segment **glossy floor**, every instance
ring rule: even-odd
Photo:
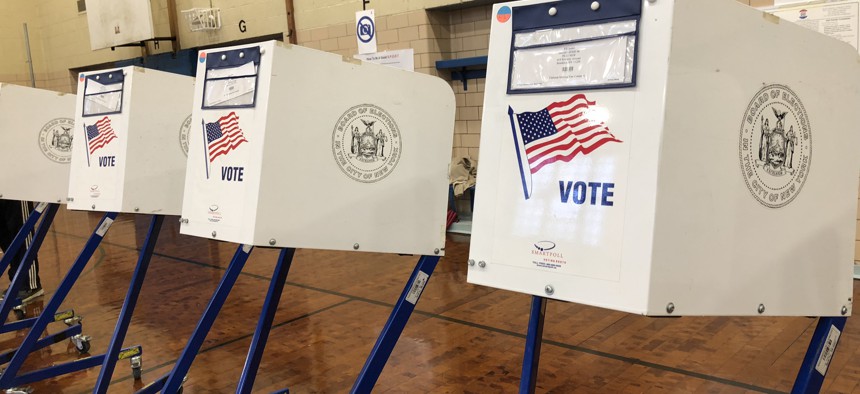
[[[548,309],[538,383],[538,392],[628,393],[651,392],[788,392],[817,320],[810,318],[651,318],[551,300]],[[294,393],[345,392],[349,390],[416,261],[416,257],[306,250],[297,251],[255,386],[255,393],[288,388]],[[528,296],[466,284],[467,237],[449,236],[446,257],[441,260],[374,391],[379,392],[516,392],[518,385],[530,300]],[[118,364],[110,392],[130,393],[171,370],[237,246],[179,235],[176,217],[167,217],[126,342],[144,346],[143,380],[133,381],[127,362]],[[190,372],[185,393],[223,393],[235,389],[277,255],[276,250],[255,249]],[[121,215],[63,305],[84,316],[84,333],[93,337],[91,354],[106,350],[149,220],[145,216]],[[101,215],[61,210],[40,254],[42,279],[49,298]],[[860,323],[850,318],[824,386],[825,392],[860,392]],[[99,373],[96,368],[32,385],[37,393],[89,393]],[[67,341],[30,355],[24,371],[80,357]],[[0,345],[7,349],[17,346],[23,333],[0,335]],[[30,305],[30,313],[37,313],[40,303]],[[51,325],[49,333],[60,329],[61,325]]]

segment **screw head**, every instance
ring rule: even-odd
[[[551,16],[555,16],[557,14],[557,10],[556,7],[552,7],[548,10],[548,14]]]
[[[486,262],[484,261],[480,261],[479,260],[478,265],[481,268],[485,268],[486,266]]]
[[[469,259],[468,261],[468,265],[471,266],[475,266],[476,262],[474,259]]]
[[[139,207],[135,207],[134,210],[135,212],[139,212]]]
[[[244,52],[240,52],[239,55],[240,58],[244,58]]]
[[[440,249],[439,248],[435,248],[434,250],[434,254],[438,254],[437,255],[440,253]]]
[[[215,231],[214,230],[211,234],[212,237],[216,237],[217,236],[217,232]]]
[[[96,207],[94,203],[91,207],[93,209],[97,208]]]
[[[675,308],[675,307],[674,303],[671,302],[667,304],[666,308],[666,312],[670,314],[674,312]]]
[[[593,11],[597,11],[600,7],[600,3],[597,1],[593,1],[591,4],[591,8]]]
[[[355,250],[359,250],[360,246],[358,243],[356,243],[353,245],[353,249]]]
[[[270,245],[274,246],[276,244],[276,240],[273,238],[269,240],[269,245]]]
[[[546,285],[544,289],[544,290],[547,295],[551,295],[554,293],[554,289],[552,285]]]
[[[842,315],[846,315],[848,313],[848,309],[847,306],[842,306],[841,313]]]
[[[222,62],[224,60],[226,60],[226,55],[222,54],[221,57]]]
[[[764,304],[759,304],[757,310],[757,311],[759,314],[763,314],[765,312],[765,308]]]

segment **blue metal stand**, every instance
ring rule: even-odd
[[[205,338],[212,326],[225,301],[236,281],[253,247],[249,245],[240,245],[237,250],[231,262],[223,276],[219,285],[208,305],[196,328],[166,381],[163,388],[162,393],[177,393],[194,360],[200,349]]]
[[[535,392],[541,345],[545,316],[547,299],[539,296],[533,296],[532,300],[522,369],[519,393],[527,393],[531,394]]]
[[[273,322],[295,251],[295,248],[286,248],[281,250],[270,284],[264,304],[249,350],[236,393],[247,394],[251,392]]]
[[[369,393],[376,383],[421,295],[440,258],[436,256],[422,256],[419,260],[398,300],[395,305],[357,379],[352,388],[350,393]]]
[[[50,204],[40,203],[27,219],[9,246],[4,252],[1,260],[0,258],[0,273],[5,272],[16,255],[24,243],[27,237],[33,229],[47,206],[54,206],[54,212],[56,212],[57,204]]]
[[[819,393],[828,368],[836,349],[840,337],[846,323],[847,317],[820,317],[817,325],[791,392],[795,394],[804,393]]]
[[[140,252],[139,259],[131,280],[128,291],[119,316],[108,350],[105,355],[101,370],[93,392],[101,394],[106,393],[124,340],[139,296],[164,219],[164,215],[153,215],[146,239]]]
[[[71,267],[55,293],[47,304],[9,363],[7,367],[0,376],[0,388],[5,389],[32,381],[32,373],[20,378],[16,377],[27,356],[33,351],[41,335],[49,324],[54,320],[54,315],[89,261],[110,225],[116,219],[117,213],[106,213],[88,240],[80,254]],[[68,373],[93,366],[82,361],[89,359],[85,359],[49,368],[47,374],[36,374],[36,378],[43,379]]]

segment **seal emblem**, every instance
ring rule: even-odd
[[[186,157],[188,156],[189,146],[188,138],[190,130],[191,122],[191,115],[188,115],[185,119],[180,126],[179,133],[179,140],[180,146],[182,150]]]
[[[745,112],[740,131],[739,152],[741,171],[747,187],[754,197],[762,204],[771,208],[780,208],[790,203],[799,193],[806,180],[811,163],[811,126],[805,108],[796,93],[786,86],[775,84],[763,87],[753,98]]]
[[[70,118],[56,118],[44,125],[40,131],[38,141],[40,149],[45,156],[52,161],[63,164],[70,163],[73,137],[74,120]]]
[[[401,147],[401,135],[398,127],[393,117],[386,110],[371,104],[361,104],[353,107],[344,112],[335,125],[332,137],[332,150],[334,158],[342,172],[353,180],[365,183],[371,183],[379,181],[386,177],[394,170],[398,163],[402,152]]]

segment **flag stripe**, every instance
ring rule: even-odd
[[[614,138],[602,140],[587,148],[579,146],[568,154],[555,156],[532,167],[531,172],[535,173],[544,166],[559,161],[568,162],[574,158],[578,154],[586,155],[592,152],[601,146],[608,142],[623,142]]]
[[[550,138],[546,138],[538,141],[534,141],[532,144],[526,145],[526,153],[529,154],[547,146],[553,145],[570,138],[570,137],[583,136],[597,129],[601,128],[605,129],[605,127],[601,125],[589,125],[589,126],[572,131],[557,134],[557,135]]]
[[[591,146],[588,144],[595,141],[599,141],[603,139],[614,139],[614,136],[607,132],[599,132],[591,135],[584,139],[574,138],[569,141],[557,145],[552,148],[529,156],[529,163],[534,164],[539,162],[545,157],[553,154],[557,152],[566,151],[578,145],[587,146]]]
[[[234,112],[230,112],[229,114],[221,117],[215,122],[205,124],[205,128],[207,133],[209,162],[211,163],[215,158],[224,155],[233,150],[243,143],[247,142],[239,125],[239,116]]]

